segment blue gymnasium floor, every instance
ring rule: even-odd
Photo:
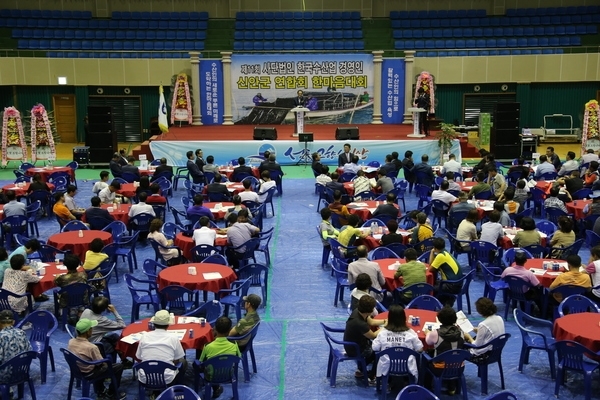
[[[330,324],[343,326],[348,314],[344,304],[333,307],[335,284],[329,269],[323,270],[320,266],[322,248],[314,227],[319,223],[320,217],[316,210],[313,179],[286,179],[284,183],[284,196],[275,198],[275,217],[265,219],[265,229],[275,226],[275,234],[271,244],[273,266],[269,281],[268,303],[258,311],[263,321],[255,341],[258,373],[252,376],[249,383],[239,382],[240,399],[377,399],[374,387],[366,388],[358,385],[354,375],[355,365],[351,362],[340,363],[336,388],[330,388],[326,373],[328,350],[319,322],[326,321]],[[503,358],[506,388],[513,391],[522,399],[553,399],[554,383],[551,379],[546,353],[532,351],[529,365],[525,366],[523,374],[517,371],[521,341],[519,332],[511,316],[505,327],[512,336],[504,350]],[[36,360],[31,367],[38,398],[66,399],[69,376],[69,370],[59,349],[67,345],[68,335],[60,329],[54,333],[51,340],[56,362],[56,373],[49,370],[46,384],[40,384],[39,365]],[[124,282],[121,278],[119,283],[109,282],[113,303],[127,322],[130,318],[131,300]],[[583,399],[583,377],[569,373],[566,386],[561,387],[560,396],[565,399]],[[480,382],[474,365],[467,364],[466,371],[469,399],[483,399],[480,393]],[[481,318],[476,315],[474,301],[483,294],[483,279],[479,275],[471,284],[472,321],[475,326]],[[124,372],[120,390],[129,393],[128,399],[137,399],[137,385],[130,370]],[[81,206],[87,206],[93,181],[86,182],[80,178],[76,199]],[[134,272],[136,277],[144,277],[140,264],[147,258],[153,258],[152,247],[139,244],[136,250],[140,268]],[[41,240],[58,231],[55,219],[43,218],[40,222]],[[491,366],[489,378],[489,394],[500,391],[500,382],[497,367]],[[181,188],[169,202],[178,208],[182,208],[180,200],[184,192]],[[407,194],[407,210],[416,209],[416,197]],[[599,398],[600,382],[595,376],[592,387],[595,398]],[[36,307],[53,311],[52,301],[37,303]],[[589,257],[589,250],[585,247],[580,254],[585,263]],[[231,399],[231,388],[226,386],[222,399]],[[120,276],[128,271],[127,265],[119,261]],[[498,312],[503,316],[504,307],[497,295]],[[194,379],[189,368],[187,381],[191,386]],[[462,398],[458,396],[441,395],[441,399]],[[187,351],[188,361],[193,360],[193,351]],[[80,391],[75,389],[73,399],[79,399]],[[143,309],[141,317],[147,317],[151,314]],[[29,391],[25,389],[25,399],[30,399]],[[466,264],[464,255],[458,260]],[[168,222],[173,218],[169,213]]]

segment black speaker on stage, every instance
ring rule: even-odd
[[[256,140],[277,140],[277,132],[276,128],[270,127],[254,127],[253,139]]]
[[[89,146],[89,162],[94,163],[109,163],[113,154],[118,150],[117,133],[114,127],[112,111],[112,106],[88,106],[88,132],[85,139],[86,146]]]
[[[513,159],[520,156],[520,103],[497,103],[494,108],[493,115],[493,126],[491,130],[490,145],[490,151],[494,154],[496,159]]]
[[[359,128],[357,127],[339,127],[336,129],[335,138],[337,140],[359,140]]]

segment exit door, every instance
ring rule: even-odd
[[[75,98],[75,95],[53,95],[53,102],[54,116],[57,132],[61,139],[61,143],[77,143],[77,122]]]

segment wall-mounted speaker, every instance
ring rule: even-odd
[[[276,128],[270,127],[254,127],[253,138],[255,140],[277,140],[277,132]]]
[[[335,138],[337,140],[359,140],[359,128],[357,127],[339,127],[336,129]]]

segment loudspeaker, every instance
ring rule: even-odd
[[[494,149],[494,155],[496,159],[512,159],[516,158],[520,156],[521,150],[520,144],[515,145],[496,145]]]
[[[92,163],[109,163],[113,154],[118,149],[117,134],[116,130],[114,129],[112,107],[110,106],[88,106],[88,132],[85,141],[86,146],[89,146],[89,161]]]
[[[495,111],[498,112],[516,112],[520,113],[520,103],[496,103],[495,106]]]
[[[277,140],[277,132],[276,128],[270,127],[254,127],[253,138],[255,140]]]
[[[494,129],[495,133],[495,145],[510,145],[519,144],[521,139],[520,136],[520,132],[518,128],[516,129]]]
[[[359,128],[357,127],[339,127],[336,129],[335,138],[337,140],[359,140]]]

